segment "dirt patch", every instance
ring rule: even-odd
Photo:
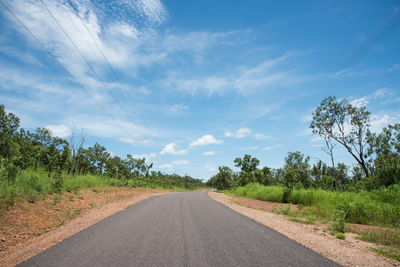
[[[34,203],[30,203],[24,199],[20,199],[18,204],[10,210],[2,210],[0,218],[0,266],[13,266],[29,258],[34,256],[67,238],[100,221],[111,215],[153,195],[168,192],[164,190],[126,188],[107,188],[93,191],[91,190],[84,190],[74,193],[68,193],[66,192],[61,195],[52,195],[43,200],[38,201]]]
[[[346,233],[346,240],[340,240],[325,232],[319,226],[301,224],[290,221],[282,215],[265,211],[274,209],[273,204],[264,204],[261,208],[258,200],[247,199],[246,201],[235,199],[229,196],[220,193],[208,192],[209,196],[215,200],[225,205],[235,211],[271,228],[326,257],[344,266],[400,266],[400,262],[395,261],[376,254],[368,250],[369,247],[377,247],[373,244],[354,238],[358,235],[351,233]],[[239,205],[234,201],[238,201]]]
[[[235,197],[231,199],[236,203],[250,208],[267,211],[271,212],[274,211],[279,211],[279,209],[291,207],[289,208],[293,211],[298,211],[298,209],[297,205],[293,204],[285,204],[273,202],[264,201],[253,199],[243,198],[239,198]]]

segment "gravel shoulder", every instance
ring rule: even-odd
[[[400,262],[395,261],[376,254],[368,250],[368,247],[374,247],[373,244],[362,241],[355,238],[356,234],[350,234],[346,233],[347,240],[340,240],[332,236],[313,225],[306,225],[293,222],[286,219],[283,215],[277,214],[263,210],[256,209],[258,200],[247,200],[245,204],[242,200],[241,205],[237,204],[233,198],[222,193],[208,192],[208,196],[235,211],[275,230],[293,240],[313,250],[331,260],[344,266],[400,266]]]
[[[146,189],[119,189],[103,194],[96,194],[97,198],[90,197],[90,203],[87,199],[79,200],[80,204],[76,204],[75,211],[84,210],[72,218],[65,220],[65,217],[61,222],[62,226],[50,227],[54,223],[60,222],[53,222],[54,218],[58,218],[64,217],[53,213],[65,209],[63,200],[55,206],[50,208],[46,203],[37,203],[30,205],[26,202],[23,208],[17,207],[4,217],[8,216],[11,221],[12,225],[8,224],[8,228],[14,229],[7,229],[7,224],[1,228],[3,234],[15,229],[19,232],[12,236],[10,241],[8,236],[2,237],[2,243],[12,244],[1,251],[0,252],[0,266],[14,266],[32,257],[53,246],[67,238],[81,231],[130,206],[150,197],[165,193],[165,191]],[[26,222],[31,224],[31,228],[24,227],[24,231],[18,228],[19,221],[21,225]],[[39,232],[34,231],[37,226],[42,224],[43,231]],[[37,213],[49,211],[49,216]],[[84,195],[90,195],[89,189],[87,192],[80,192]],[[56,206],[61,204],[61,208]],[[72,210],[70,206],[67,210]],[[90,207],[86,207],[89,203]]]

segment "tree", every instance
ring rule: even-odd
[[[218,174],[211,178],[210,181],[209,185],[219,190],[225,190],[230,188],[232,179],[232,171],[229,167],[225,166],[222,166],[218,168],[219,170]]]
[[[78,151],[83,147],[85,140],[85,135],[83,129],[81,131],[80,135],[78,136],[75,128],[73,128],[71,136],[69,140],[71,151],[72,152],[71,165],[69,169],[68,168],[68,173],[72,172],[72,175],[75,175],[78,165]]]
[[[285,183],[287,187],[302,186],[306,188],[310,187],[312,184],[310,173],[310,164],[309,166],[310,156],[305,157],[301,152],[297,151],[295,152],[289,152],[285,160],[284,170],[285,172]]]
[[[238,158],[234,159],[235,166],[241,168],[241,171],[238,178],[238,182],[240,186],[243,186],[249,183],[257,182],[257,178],[255,174],[255,172],[257,169],[257,167],[260,162],[257,158],[250,156],[252,155],[245,154],[243,158],[244,159]]]
[[[255,171],[260,162],[257,158],[250,156],[252,155],[245,154],[243,158],[244,159],[238,158],[237,158],[234,160],[235,166],[241,168],[242,173],[243,172],[250,173]]]
[[[368,142],[370,146],[368,150],[368,154],[370,157],[373,164],[373,173],[377,181],[376,180],[378,186],[387,186],[398,183],[400,182],[400,123],[394,125],[390,125],[384,128],[380,134],[376,134],[368,133]]]
[[[329,96],[322,101],[313,114],[313,118],[310,127],[313,133],[318,135],[327,140],[333,140],[343,146],[357,162],[363,170],[366,177],[370,176],[367,164],[365,160],[367,144],[366,134],[369,126],[370,114],[364,106],[358,107],[351,105],[346,99],[336,100],[336,97]]]

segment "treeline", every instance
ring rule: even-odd
[[[285,189],[284,201],[293,189],[308,188],[319,188],[327,190],[346,191],[372,190],[400,183],[400,124],[389,125],[383,129],[381,133],[373,133],[370,129],[371,113],[364,107],[354,106],[345,99],[338,100],[334,97],[326,97],[315,110],[310,127],[314,134],[318,135],[325,143],[324,151],[329,155],[331,160],[329,164],[319,161],[311,165],[309,156],[304,155],[299,151],[287,153],[283,168],[273,169],[268,167],[258,168],[260,161],[256,158],[249,155],[234,160],[235,166],[240,168],[240,172],[234,172],[227,166],[219,167],[219,172],[206,183],[210,186],[222,190],[246,185],[250,183],[258,183],[264,185],[283,185]],[[335,145],[343,147],[357,162],[357,166],[350,166],[343,163],[335,164]]]
[[[0,104],[0,184],[12,185],[21,173],[26,170],[41,171],[46,171],[48,179],[51,179],[55,191],[61,191],[63,187],[63,175],[73,176],[90,174],[107,178],[111,178],[121,180],[117,184],[127,185],[140,187],[143,186],[159,186],[169,188],[178,187],[189,189],[204,186],[201,180],[186,176],[181,176],[174,174],[170,175],[159,172],[151,171],[153,164],[147,164],[144,158],[138,159],[129,154],[124,159],[118,156],[113,156],[107,151],[105,147],[97,143],[91,147],[84,147],[84,143],[85,139],[83,133],[79,136],[74,132],[69,141],[52,135],[51,131],[45,128],[38,128],[33,132],[28,131],[20,127],[20,119],[12,113],[7,113],[4,106]]]

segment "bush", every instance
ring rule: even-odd
[[[336,233],[335,237],[336,235],[336,238],[343,240],[347,239],[346,238],[345,234],[341,233]]]
[[[334,210],[332,218],[332,225],[334,230],[340,232],[340,233],[344,233],[345,227],[345,220],[346,214],[343,210],[339,209],[335,209],[337,210]]]

